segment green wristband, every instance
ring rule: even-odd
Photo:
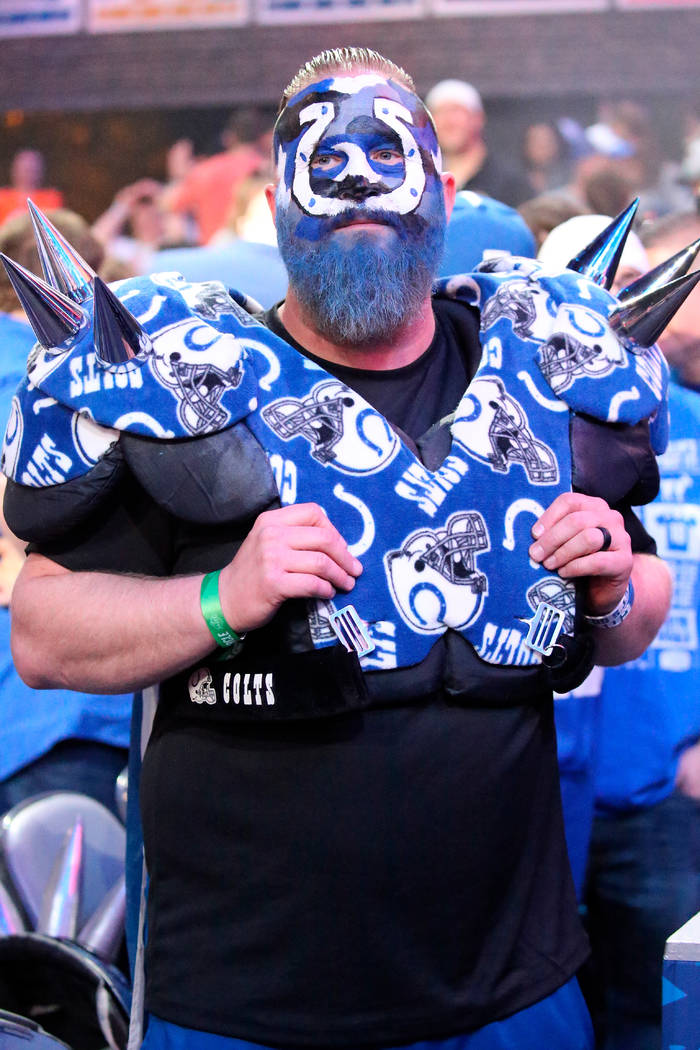
[[[229,648],[241,640],[243,636],[234,631],[226,621],[219,598],[219,577],[222,570],[207,573],[203,578],[200,593],[200,607],[205,622],[217,645],[223,648]]]

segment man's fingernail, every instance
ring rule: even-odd
[[[361,562],[358,558],[353,558],[353,568],[355,573],[359,575],[362,571],[363,567]]]
[[[540,523],[535,523],[532,528],[531,532],[534,537],[538,537],[542,535],[544,528]]]
[[[529,550],[529,554],[532,559],[536,561],[541,561],[544,555],[544,550],[541,545],[537,544],[533,544]]]

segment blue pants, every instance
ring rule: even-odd
[[[700,806],[693,800],[677,792],[653,806],[611,816],[597,817],[594,823],[586,888],[587,924],[592,946],[597,993],[590,1000],[604,1050],[659,1050],[661,1043],[661,982],[665,940],[699,909],[698,872],[694,848],[700,833]]]
[[[82,793],[96,799],[117,815],[116,802],[116,779],[127,763],[127,750],[96,741],[75,739],[58,742],[50,751],[0,783],[0,815],[31,796],[52,791],[72,791]]]
[[[593,1037],[590,1019],[576,980],[572,979],[547,998],[503,1020],[489,1024],[471,1034],[434,1041],[425,1041],[405,1046],[400,1050],[593,1050]],[[243,1040],[186,1029],[151,1016],[142,1050],[273,1050]]]

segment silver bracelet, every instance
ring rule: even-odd
[[[609,613],[599,616],[587,615],[583,616],[587,623],[597,628],[610,629],[617,627],[626,619],[630,612],[634,601],[634,589],[630,578],[626,589],[622,597],[616,606]]]

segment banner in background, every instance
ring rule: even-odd
[[[0,37],[36,35],[45,35],[74,32],[81,28],[81,0],[0,0]]]
[[[559,13],[608,9],[612,0],[429,0],[434,13],[444,15],[474,14],[479,15],[515,15],[545,13]]]
[[[249,0],[87,0],[87,28],[91,32],[151,31],[155,30],[201,28],[247,24],[249,20]]]
[[[640,9],[693,7],[700,7],[700,0],[614,0],[614,5],[620,8],[629,10]]]
[[[264,24],[278,24],[334,22],[350,22],[373,20],[377,21],[402,18],[421,18],[426,13],[424,0],[257,0],[257,22]]]

